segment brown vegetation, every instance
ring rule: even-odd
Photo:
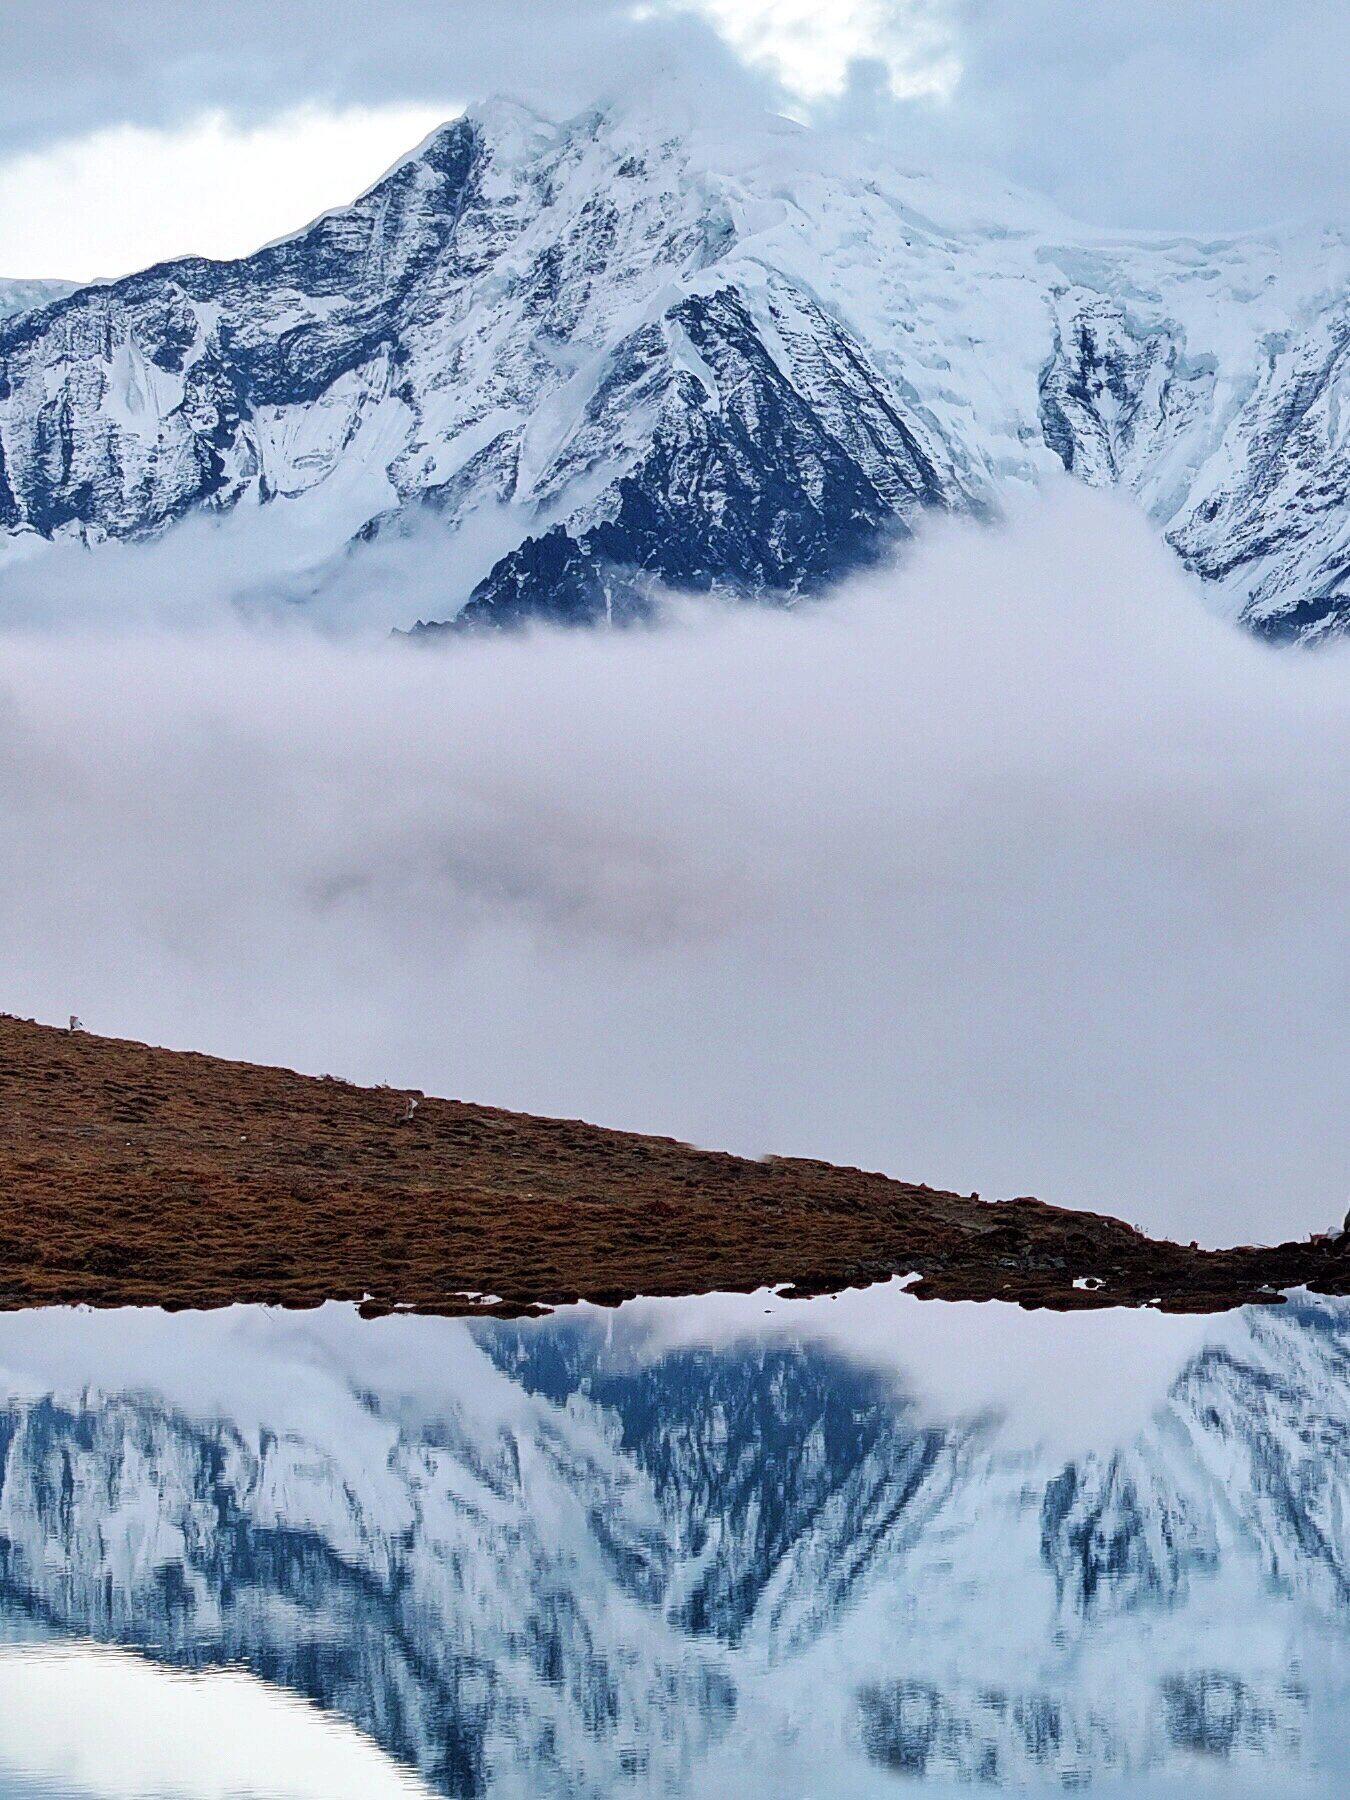
[[[826,1292],[918,1271],[921,1297],[1003,1299],[1059,1308],[1154,1303],[1171,1310],[1218,1310],[1302,1284],[1327,1293],[1350,1293],[1350,1250],[1344,1240],[1206,1252],[1148,1239],[1119,1221],[1022,1199],[996,1204],[820,1162],[777,1158],[753,1161],[572,1121],[552,1120],[59,1030],[0,1015],[0,1306],[70,1303],[204,1307],[244,1301],[306,1306],[330,1299],[361,1301],[368,1310],[484,1311],[471,1296],[496,1296],[498,1311],[522,1311],[582,1298],[609,1303],[637,1294],[679,1294],[789,1284],[794,1293]]]

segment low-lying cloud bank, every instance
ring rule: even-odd
[[[815,1154],[994,1196],[1031,1192],[1207,1242],[1297,1232],[1337,1219],[1347,1203],[1347,878],[1350,874],[1350,692],[1345,655],[1276,653],[1207,616],[1190,581],[1142,522],[1113,502],[1068,490],[999,529],[940,529],[901,563],[799,611],[691,609],[656,631],[467,641],[433,652],[264,632],[14,630],[0,637],[0,909],[6,1009],[107,1031],[677,1135],[730,1149]]]

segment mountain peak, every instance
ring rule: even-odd
[[[1210,242],[1090,232],[1004,184],[907,168],[894,152],[767,114],[676,125],[679,89],[618,99],[563,121],[504,96],[446,122],[358,199],[247,259],[172,263],[0,323],[0,542],[146,537],[198,508],[245,526],[257,506],[288,510],[298,526],[273,575],[322,586],[326,562],[431,521],[444,540],[442,620],[502,624],[528,617],[607,622],[648,611],[660,586],[795,601],[881,553],[929,510],[982,514],[1056,470],[1134,494],[1223,609],[1273,636],[1321,636],[1350,618],[1350,552],[1346,542],[1350,259],[1343,239],[1313,251],[1272,234]]]

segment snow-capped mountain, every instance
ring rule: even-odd
[[[1350,1544],[1343,1500],[1350,1469],[1350,1316],[1339,1302],[1221,1321],[1175,1376],[1153,1421],[1116,1444],[1072,1457],[1008,1437],[989,1414],[938,1418],[886,1377],[809,1341],[743,1339],[654,1350],[585,1316],[514,1329],[398,1319],[370,1328],[336,1307],[302,1324],[278,1315],[117,1319],[70,1315],[0,1320],[0,1623],[133,1646],[171,1666],[239,1665],[347,1717],[444,1794],[890,1792],[895,1772],[965,1783],[1084,1787],[1103,1777],[1213,1773],[1225,1794],[1334,1792],[1350,1598]]]
[[[559,125],[500,101],[444,127],[354,204],[239,262],[181,259],[0,323],[0,528],[14,540],[139,538],[197,509],[284,508],[311,565],[357,539],[400,534],[433,521],[445,578],[442,617],[500,623],[535,614],[580,621],[641,608],[650,582],[781,598],[816,588],[910,530],[920,509],[995,510],[1006,489],[1060,471],[1134,493],[1224,609],[1272,636],[1320,636],[1349,618],[1350,233],[1260,234],[1222,240],[1114,235],[1081,227],[1016,190],[913,173],[898,155],[782,122],[675,130],[635,111],[596,111]]]

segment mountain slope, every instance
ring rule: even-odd
[[[1350,607],[1345,394],[1350,317],[1350,238],[1259,235],[1225,241],[1116,237],[1078,227],[1024,194],[935,183],[882,152],[769,120],[740,132],[668,128],[637,113],[593,112],[558,126],[502,101],[441,129],[359,201],[236,263],[179,260],[0,324],[0,527],[14,539],[142,537],[197,509],[288,508],[301,563],[435,523],[446,616],[497,624],[536,614],[577,621],[644,610],[653,584],[790,598],[868,560],[927,508],[976,513],[1055,470],[1134,492],[1223,608],[1275,637],[1335,631]]]
[[[1220,1310],[1248,1301],[1279,1304],[1279,1291],[1301,1285],[1336,1294],[1350,1290],[1350,1237],[1209,1252],[1147,1237],[1119,1220],[1024,1199],[993,1203],[802,1158],[741,1159],[657,1138],[166,1050],[45,1027],[0,1014],[0,1304],[217,1305],[248,1301],[306,1305],[328,1299],[359,1300],[369,1312],[401,1306],[477,1312],[488,1295],[515,1310],[646,1293],[691,1293],[790,1284],[812,1294],[919,1272],[921,1297],[1008,1298],[1064,1310],[1157,1303],[1174,1310]]]

